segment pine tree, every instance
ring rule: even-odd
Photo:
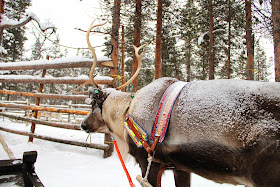
[[[270,76],[269,70],[268,70],[270,66],[265,52],[263,48],[260,46],[259,41],[257,41],[254,46],[255,46],[255,53],[254,58],[255,66],[255,71],[256,75],[255,76],[255,80],[262,81],[268,81],[268,77]]]
[[[164,2],[163,0],[163,21],[162,44],[162,76],[164,77],[168,76],[171,77],[175,77],[179,79],[184,80],[183,72],[184,66],[183,68],[184,61],[183,56],[181,50],[182,50],[180,45],[177,45],[178,39],[179,38],[181,33],[179,31],[179,24],[178,24],[181,20],[180,21],[178,2],[176,1],[165,0]]]
[[[196,69],[192,68],[193,66],[196,62],[195,61],[196,57],[195,48],[197,48],[198,32],[198,18],[197,13],[198,9],[196,5],[194,0],[188,0],[182,10],[182,17],[179,24],[180,24],[181,37],[185,42],[185,47],[183,47],[186,64],[186,70],[187,76],[186,80],[189,82],[194,78],[195,70]]]
[[[6,51],[6,53],[2,54],[2,61],[8,62],[9,61],[14,61],[21,60],[23,52],[23,47],[25,39],[26,41],[25,32],[25,27],[21,27],[19,28],[9,28],[4,30],[3,37],[2,46]],[[5,3],[5,16],[10,19],[12,19],[19,20],[25,12],[25,11],[31,4],[31,0],[6,0]]]

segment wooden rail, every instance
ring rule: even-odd
[[[37,124],[47,125],[48,126],[61,128],[68,129],[77,130],[81,130],[80,125],[71,125],[67,123],[63,123],[51,122],[46,121],[37,119],[24,117],[16,115],[9,114],[1,112],[0,111],[0,116],[2,116],[18,120],[29,122],[33,122]]]
[[[93,59],[81,59],[79,60],[71,58],[61,59],[49,60],[41,60],[29,61],[25,63],[23,62],[14,62],[4,63],[0,63],[0,70],[32,70],[51,69],[55,69],[70,68],[87,67],[91,67],[93,62]],[[103,62],[108,62],[112,61],[109,59],[105,59],[104,57],[104,60],[98,60],[97,65],[98,66],[102,66]]]
[[[22,62],[0,63],[0,70],[44,70],[43,75],[47,69],[75,68],[78,67],[92,67],[92,59],[81,59],[79,60],[70,58],[72,59],[44,60]],[[74,84],[79,85],[85,83],[89,79],[87,76],[73,77],[39,77],[28,75],[0,75],[0,83],[27,83],[44,85],[42,84]],[[31,127],[31,132],[17,131],[0,126],[0,130],[21,135],[29,136],[29,139],[37,138],[49,141],[92,148],[104,150],[104,158],[111,156],[113,150],[113,146],[111,143],[111,138],[109,134],[105,134],[104,143],[105,145],[79,142],[67,140],[63,140],[46,136],[35,134],[35,125],[34,126],[33,131]],[[73,114],[82,115],[87,115],[90,111],[57,108],[18,104],[2,101],[0,105],[5,108],[19,108],[25,110],[33,110],[35,115],[39,111],[47,111],[52,112]],[[77,101],[83,101],[89,96],[81,95],[68,95],[52,94],[36,93],[20,92],[8,90],[0,90],[0,94],[15,95],[29,97],[34,97],[38,100],[43,98],[48,99],[55,99]],[[80,126],[67,123],[63,123],[51,122],[33,118],[29,118],[0,112],[0,116],[2,116],[18,120],[30,122],[33,124],[39,124],[55,127],[74,130],[80,130]],[[95,80],[98,84],[102,84],[111,86],[115,86],[114,78],[96,77]],[[103,66],[112,68],[110,59],[103,58],[104,60],[99,61],[97,65],[99,66]]]
[[[87,77],[69,77],[51,78],[42,78],[33,76],[25,75],[24,76],[18,75],[0,75],[0,82],[5,83],[25,83],[44,84],[82,84],[86,82],[89,78]],[[97,80],[95,79],[98,84],[101,84],[113,86],[114,84],[113,78],[112,80]]]
[[[16,134],[27,136],[39,139],[56,142],[58,143],[62,143],[72,145],[86,147],[91,148],[100,149],[105,151],[109,149],[109,146],[107,145],[96,144],[90,143],[80,142],[68,140],[64,140],[47,136],[39,135],[34,133],[21,131],[5,128],[0,126],[0,130]]]
[[[67,95],[51,94],[35,93],[24,92],[20,92],[5,90],[0,90],[0,94],[19,95],[18,96],[36,97],[39,98],[58,99],[65,100],[80,101],[84,101],[89,96],[81,95]]]
[[[61,113],[77,114],[80,115],[86,115],[90,112],[86,111],[83,111],[67,109],[48,108],[48,107],[31,106],[17,104],[5,103],[0,103],[0,106],[5,107],[16,108],[20,108],[24,110],[28,110],[41,111],[45,111]]]

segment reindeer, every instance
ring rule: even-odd
[[[218,183],[242,184],[248,187],[275,187],[280,185],[280,149],[279,145],[280,137],[280,83],[237,80],[211,80],[191,82],[183,88],[174,105],[171,115],[168,130],[164,142],[158,144],[155,150],[148,178],[151,185],[155,187],[160,186],[160,182],[157,178],[162,172],[162,168],[168,168],[174,171],[175,182],[176,186],[190,186],[190,173],[194,173]],[[137,92],[133,99],[129,93],[118,91],[132,81],[135,75],[125,84],[115,89],[101,89],[95,81],[91,80],[97,88],[90,88],[88,92],[92,109],[89,115],[83,120],[81,127],[87,132],[110,132],[123,149],[123,154],[128,153],[134,157],[141,169],[144,178],[148,165],[148,153],[142,148],[138,148],[125,131],[123,125],[126,114],[130,114],[145,132],[151,132],[153,123],[161,97],[168,86],[179,80],[172,78],[161,78],[154,81]],[[141,47],[135,49],[138,62],[137,74],[140,70],[142,54],[138,53]],[[148,140],[148,144],[152,144],[152,140]]]

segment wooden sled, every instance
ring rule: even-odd
[[[23,159],[0,160],[0,184],[14,185],[26,187],[34,187],[32,186],[39,187],[44,187],[37,175],[35,171],[34,163],[36,162],[37,157],[37,153],[36,151],[32,151],[30,152],[24,152],[23,157]]]

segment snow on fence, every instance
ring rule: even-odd
[[[89,67],[93,64],[91,59],[80,58],[74,57],[76,58],[58,59],[50,61],[46,60],[20,62],[6,63],[0,63],[0,71],[13,70],[34,70],[43,69],[43,73],[42,77],[26,75],[0,75],[0,83],[29,83],[40,84],[38,93],[21,92],[9,90],[0,90],[0,94],[15,95],[27,97],[32,97],[36,98],[36,105],[32,105],[17,101],[13,102],[1,101],[0,104],[1,109],[0,116],[32,123],[30,132],[26,132],[0,127],[0,130],[12,133],[28,136],[31,143],[34,137],[35,138],[67,144],[92,148],[104,150],[104,158],[108,157],[112,154],[113,148],[110,135],[105,134],[104,139],[104,144],[97,144],[73,141],[69,140],[64,140],[47,136],[41,135],[35,133],[36,124],[46,125],[47,126],[72,130],[81,130],[79,125],[68,123],[56,122],[37,119],[38,115],[38,111],[43,111],[68,114],[81,115],[83,116],[88,114],[90,110],[82,109],[78,110],[70,104],[70,108],[65,108],[54,106],[40,106],[40,99],[44,98],[45,99],[60,100],[83,101],[88,97],[84,95],[70,95],[48,94],[41,93],[45,84],[82,84],[88,80],[88,76],[72,77],[45,77],[46,69],[76,68],[77,67]],[[32,111],[34,115],[25,117],[5,112],[4,108],[15,108],[27,111]],[[114,85],[113,78],[103,77],[97,77],[96,80],[99,84]],[[104,59],[98,62],[101,67],[103,62],[107,62],[110,60],[102,58]]]

